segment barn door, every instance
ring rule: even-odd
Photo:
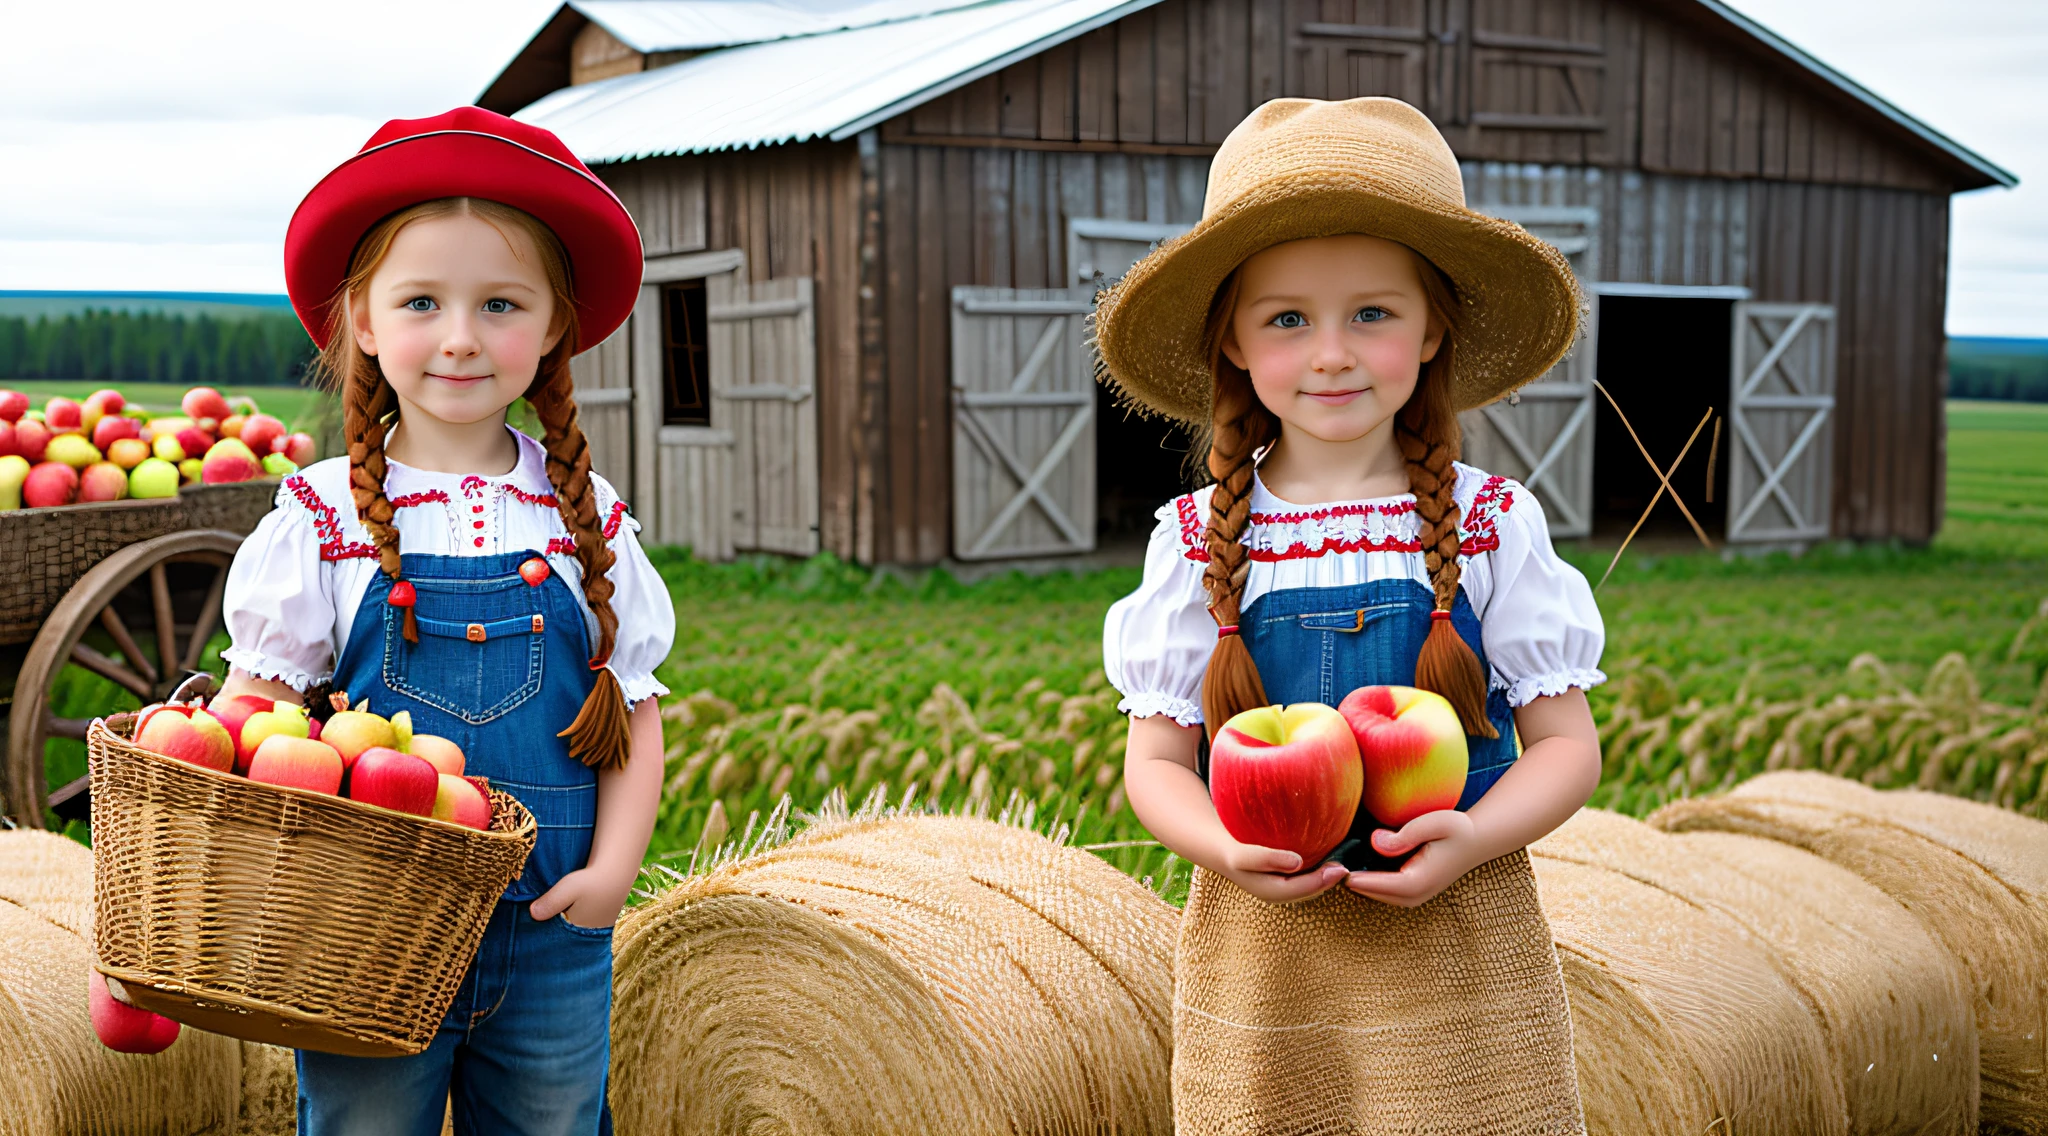
[[[1085,318],[1092,308],[1092,289],[1044,290],[956,287],[952,294],[952,350],[954,555],[962,560],[1076,553],[1094,549],[1096,496],[1094,420],[1095,389],[1084,344]]]
[[[1553,538],[1584,537],[1591,534],[1594,413],[1594,380],[1597,346],[1597,312],[1587,318],[1580,341],[1558,365],[1505,400],[1459,415],[1464,434],[1463,460],[1489,472],[1513,477],[1537,493]],[[1478,206],[1482,211],[1517,223],[1563,252],[1586,292],[1598,278],[1599,211],[1584,207],[1528,206]]]
[[[1810,541],[1828,537],[1831,503],[1831,425],[1836,375],[1835,311],[1829,304],[1744,302],[1734,304],[1728,469],[1729,484],[1727,540],[1731,542]]]
[[[808,556],[819,551],[819,502],[816,421],[813,281],[808,277],[778,279],[749,284],[733,274],[707,280],[712,425],[732,437],[732,542],[734,547]]]
[[[1095,287],[1113,284],[1160,242],[1187,232],[1192,226],[1182,224],[1079,217],[1068,220],[1067,258],[1075,285]]]

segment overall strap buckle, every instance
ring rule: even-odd
[[[466,637],[468,641],[481,643],[487,640],[486,629],[482,623],[468,623],[466,630]]]

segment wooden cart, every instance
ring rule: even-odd
[[[57,717],[50,703],[67,666],[81,667],[126,688],[145,704],[161,700],[200,665],[207,643],[221,627],[221,603],[228,567],[241,541],[272,507],[277,480],[185,488],[175,498],[119,501],[0,513],[0,697],[4,697],[8,741],[0,766],[0,809],[17,824],[40,829],[53,799],[60,802],[82,788],[75,784],[50,793],[46,784],[44,744],[49,737],[84,738],[90,719]]]

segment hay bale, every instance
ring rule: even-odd
[[[295,1054],[291,1049],[255,1042],[241,1041],[239,1117],[236,1124],[228,1130],[234,1136],[292,1136],[297,1131]]]
[[[99,1136],[139,1133],[178,1135],[232,1131],[240,1116],[241,1043],[224,1037],[186,1029],[167,1051],[149,1056],[118,1054],[101,1047],[91,1028],[87,1002],[92,871],[90,853],[74,843],[40,833],[0,832],[0,1039],[0,1136],[61,1136],[89,1132]]]
[[[1890,897],[1846,870],[1789,845],[1726,833],[1673,835],[1618,814],[1587,808],[1531,848],[1534,854],[1619,873],[1711,913],[1745,934],[1774,965],[1816,1019],[1832,1054],[1851,1132],[1876,1136],[1972,1136],[1978,1127],[1977,1036],[1960,964]]]
[[[1053,844],[1026,829],[968,818],[892,816],[821,824],[781,847],[686,880],[626,918],[617,935],[611,1099],[620,1131],[654,1133],[1168,1133],[1173,912],[1147,889],[1086,852]]]
[[[1651,824],[1672,832],[1726,831],[1767,838],[1802,848],[1855,873],[1903,905],[1963,966],[1972,993],[1979,1036],[1982,1122],[1987,1129],[2048,1135],[2048,825],[1995,807],[1936,793],[1873,790],[1859,783],[1803,770],[1760,775],[1722,796],[1673,802],[1648,818]]]
[[[1839,1136],[1848,1132],[1847,1108],[1822,1029],[1799,996],[1753,939],[1723,919],[1659,889],[1607,869],[1551,857],[1532,846],[1532,865],[1562,965],[1572,1020],[1572,1040],[1587,1131],[1598,1136],[1682,1136],[1749,1132]]]

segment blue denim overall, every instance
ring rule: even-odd
[[[1240,633],[1257,666],[1269,703],[1321,702],[1333,706],[1358,687],[1372,685],[1413,685],[1418,655],[1429,631],[1434,599],[1430,589],[1411,578],[1389,578],[1348,586],[1285,589],[1262,594],[1240,618]],[[1457,809],[1468,810],[1515,760],[1514,722],[1504,689],[1491,689],[1487,699],[1487,714],[1500,736],[1494,740],[1468,734],[1469,770]],[[1347,839],[1332,856],[1353,869],[1387,870],[1401,862],[1373,852],[1368,837],[1377,824],[1361,805]],[[1461,587],[1451,609],[1451,624],[1478,656],[1482,673],[1488,673],[1479,620]],[[1206,778],[1206,746],[1202,772]]]
[[[532,919],[527,904],[588,859],[595,819],[596,774],[570,755],[557,733],[573,721],[594,683],[583,609],[575,594],[553,573],[535,587],[517,569],[539,552],[474,556],[404,555],[401,572],[415,589],[418,644],[404,641],[401,610],[387,603],[393,581],[377,572],[362,599],[332,682],[382,716],[409,711],[415,732],[449,737],[466,755],[466,773],[483,776],[521,801],[538,821],[538,840],[521,876],[504,893],[440,1031],[425,1052],[403,1058],[365,1058],[298,1052],[298,1130],[304,1136],[438,1136],[451,1090],[456,1133],[580,1135],[600,1132],[608,1067],[612,931]]]

